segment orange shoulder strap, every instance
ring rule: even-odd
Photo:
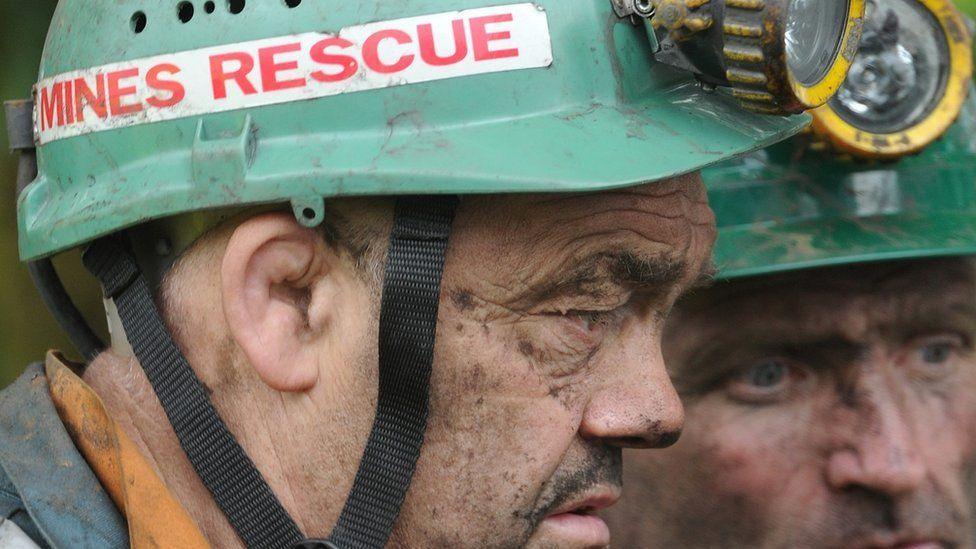
[[[53,402],[73,441],[128,522],[131,548],[138,549],[181,547],[187,549],[206,548],[210,547],[197,526],[182,506],[174,497],[136,446],[109,415],[98,395],[73,372],[67,367],[62,357],[55,353],[49,353],[45,364]]]

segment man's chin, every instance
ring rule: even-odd
[[[603,519],[593,514],[574,513],[568,512],[548,516],[540,524],[526,546],[533,549],[546,549],[555,548],[580,549],[601,548],[608,547],[610,543],[610,534],[608,526]]]

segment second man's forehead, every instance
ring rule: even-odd
[[[676,334],[699,333],[703,339],[716,339],[709,335],[733,331],[739,336],[731,340],[743,343],[782,340],[826,339],[848,335],[857,328],[898,331],[899,327],[937,328],[940,324],[965,326],[976,317],[976,271],[971,260],[960,258],[854,266],[842,269],[825,269],[796,274],[764,277],[719,283],[714,289],[698,293],[677,306],[670,332]]]

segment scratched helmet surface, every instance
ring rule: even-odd
[[[35,90],[39,175],[19,199],[20,250],[24,260],[44,257],[133,225],[186,212],[272,202],[292,203],[312,223],[321,222],[321,200],[332,196],[597,190],[631,185],[685,173],[781,140],[808,122],[806,117],[763,116],[744,112],[726,92],[703,90],[689,74],[653,61],[645,29],[615,15],[610,0],[540,0],[532,5],[446,0],[383,2],[318,2],[293,0],[127,1],[61,0],[54,17]]]
[[[719,228],[715,254],[721,277],[729,279],[803,269],[875,261],[976,254],[976,100],[971,92],[957,121],[943,137],[919,154],[891,162],[866,163],[835,159],[811,150],[801,137],[706,171],[704,176]]]

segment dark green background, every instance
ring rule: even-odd
[[[12,380],[29,362],[42,359],[45,351],[53,348],[74,352],[36,295],[25,268],[18,262],[15,211],[15,181],[16,157],[6,154],[7,142],[5,132],[0,132],[0,388]],[[57,0],[33,0],[20,2],[0,0],[0,59],[4,60],[0,69],[0,99],[26,98],[34,81],[49,20]],[[81,268],[76,253],[58,259],[58,266],[70,290],[88,316],[100,323],[101,308],[98,290]],[[958,0],[956,4],[972,15],[976,15],[976,0]],[[114,0],[89,0],[93,2],[118,1]]]
[[[0,387],[4,386],[23,370],[28,363],[42,359],[46,350],[52,348],[74,351],[38,298],[25,267],[19,262],[17,250],[15,195],[16,156],[7,152],[8,141],[5,130],[0,132]],[[22,2],[0,0],[0,92],[0,99],[28,98],[34,82],[49,21],[56,5],[56,0],[34,0]],[[79,297],[79,305],[96,321],[101,318],[100,296],[97,289],[82,272],[77,254],[70,254],[56,261],[72,293]]]

